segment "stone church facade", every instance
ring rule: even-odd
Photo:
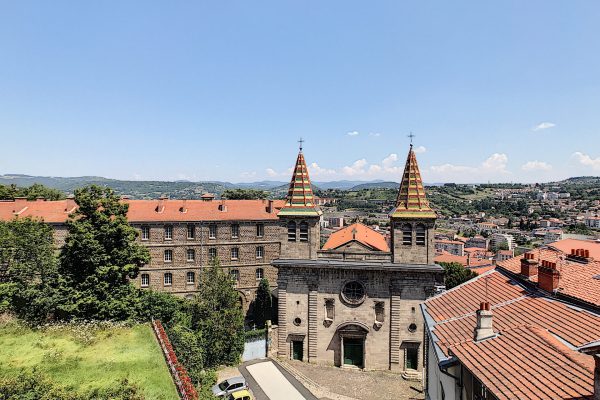
[[[297,238],[292,235],[283,240],[280,258],[272,262],[278,271],[278,357],[349,368],[401,371],[408,378],[418,379],[423,366],[423,321],[418,305],[436,292],[436,287],[443,284],[443,269],[433,263],[435,214],[426,199],[415,155],[411,145],[395,208],[390,215],[392,229],[390,245],[381,244],[380,234],[365,227],[348,227],[335,233],[341,240],[320,250],[317,241],[310,242],[311,249],[307,249],[308,242],[297,248]],[[298,157],[286,204],[277,215],[284,224],[292,222],[305,224],[318,231],[319,210],[315,205],[302,150]]]

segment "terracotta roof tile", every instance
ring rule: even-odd
[[[390,249],[384,236],[376,231],[360,223],[355,223],[331,234],[329,238],[323,247],[323,250],[330,250],[335,249],[345,244],[355,240],[377,251],[389,252]]]
[[[283,206],[284,202],[279,200],[274,200],[272,212],[268,212],[268,200],[234,200],[216,201],[188,200],[123,200],[129,204],[128,219],[132,222],[206,221],[247,220],[277,220],[277,210]],[[0,219],[7,220],[14,218],[31,217],[39,218],[49,223],[64,223],[68,219],[68,215],[75,210],[75,204],[73,200],[63,200],[59,201],[0,202]],[[21,210],[19,214],[15,214],[16,209]],[[223,210],[218,210],[220,205]]]
[[[579,399],[591,397],[593,393],[593,376],[594,362],[592,357],[575,352],[563,344],[542,328],[527,325],[506,330],[499,337],[479,342],[468,341],[451,347],[450,352],[490,390],[498,400]]]

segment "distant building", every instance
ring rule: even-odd
[[[456,240],[452,240],[436,239],[435,244],[436,251],[442,252],[443,251],[447,252],[452,255],[463,256],[464,254],[464,243]]]
[[[338,199],[337,198],[327,197],[315,197],[315,202],[317,206],[321,206],[332,205],[336,204]]]
[[[490,236],[490,249],[498,249],[505,246],[511,251],[514,247],[514,239],[512,235],[506,234],[495,233]]]
[[[340,228],[344,226],[344,217],[331,217],[329,218],[328,219],[328,226],[331,228]]]
[[[500,250],[496,253],[495,258],[495,260],[498,262],[507,260],[514,257],[514,251],[512,250]]]
[[[468,239],[465,244],[465,248],[475,248],[488,249],[489,245],[489,241],[488,239],[481,236],[476,236]]]
[[[592,228],[600,228],[600,217],[586,217],[584,221],[586,226]]]

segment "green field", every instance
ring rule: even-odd
[[[147,399],[179,399],[158,344],[149,325],[95,327],[83,326],[53,327],[33,330],[11,321],[7,323],[0,323],[0,376],[17,376],[24,370],[30,370],[35,367],[54,381],[62,385],[71,387],[75,390],[82,391],[113,386],[125,378],[140,388]]]

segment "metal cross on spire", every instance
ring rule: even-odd
[[[301,138],[298,140],[299,144],[299,150],[301,151],[303,150],[303,146],[304,140],[305,139]]]
[[[406,136],[410,138],[410,145],[412,148],[413,144],[413,139],[415,136],[412,132],[412,130],[409,135]]]

